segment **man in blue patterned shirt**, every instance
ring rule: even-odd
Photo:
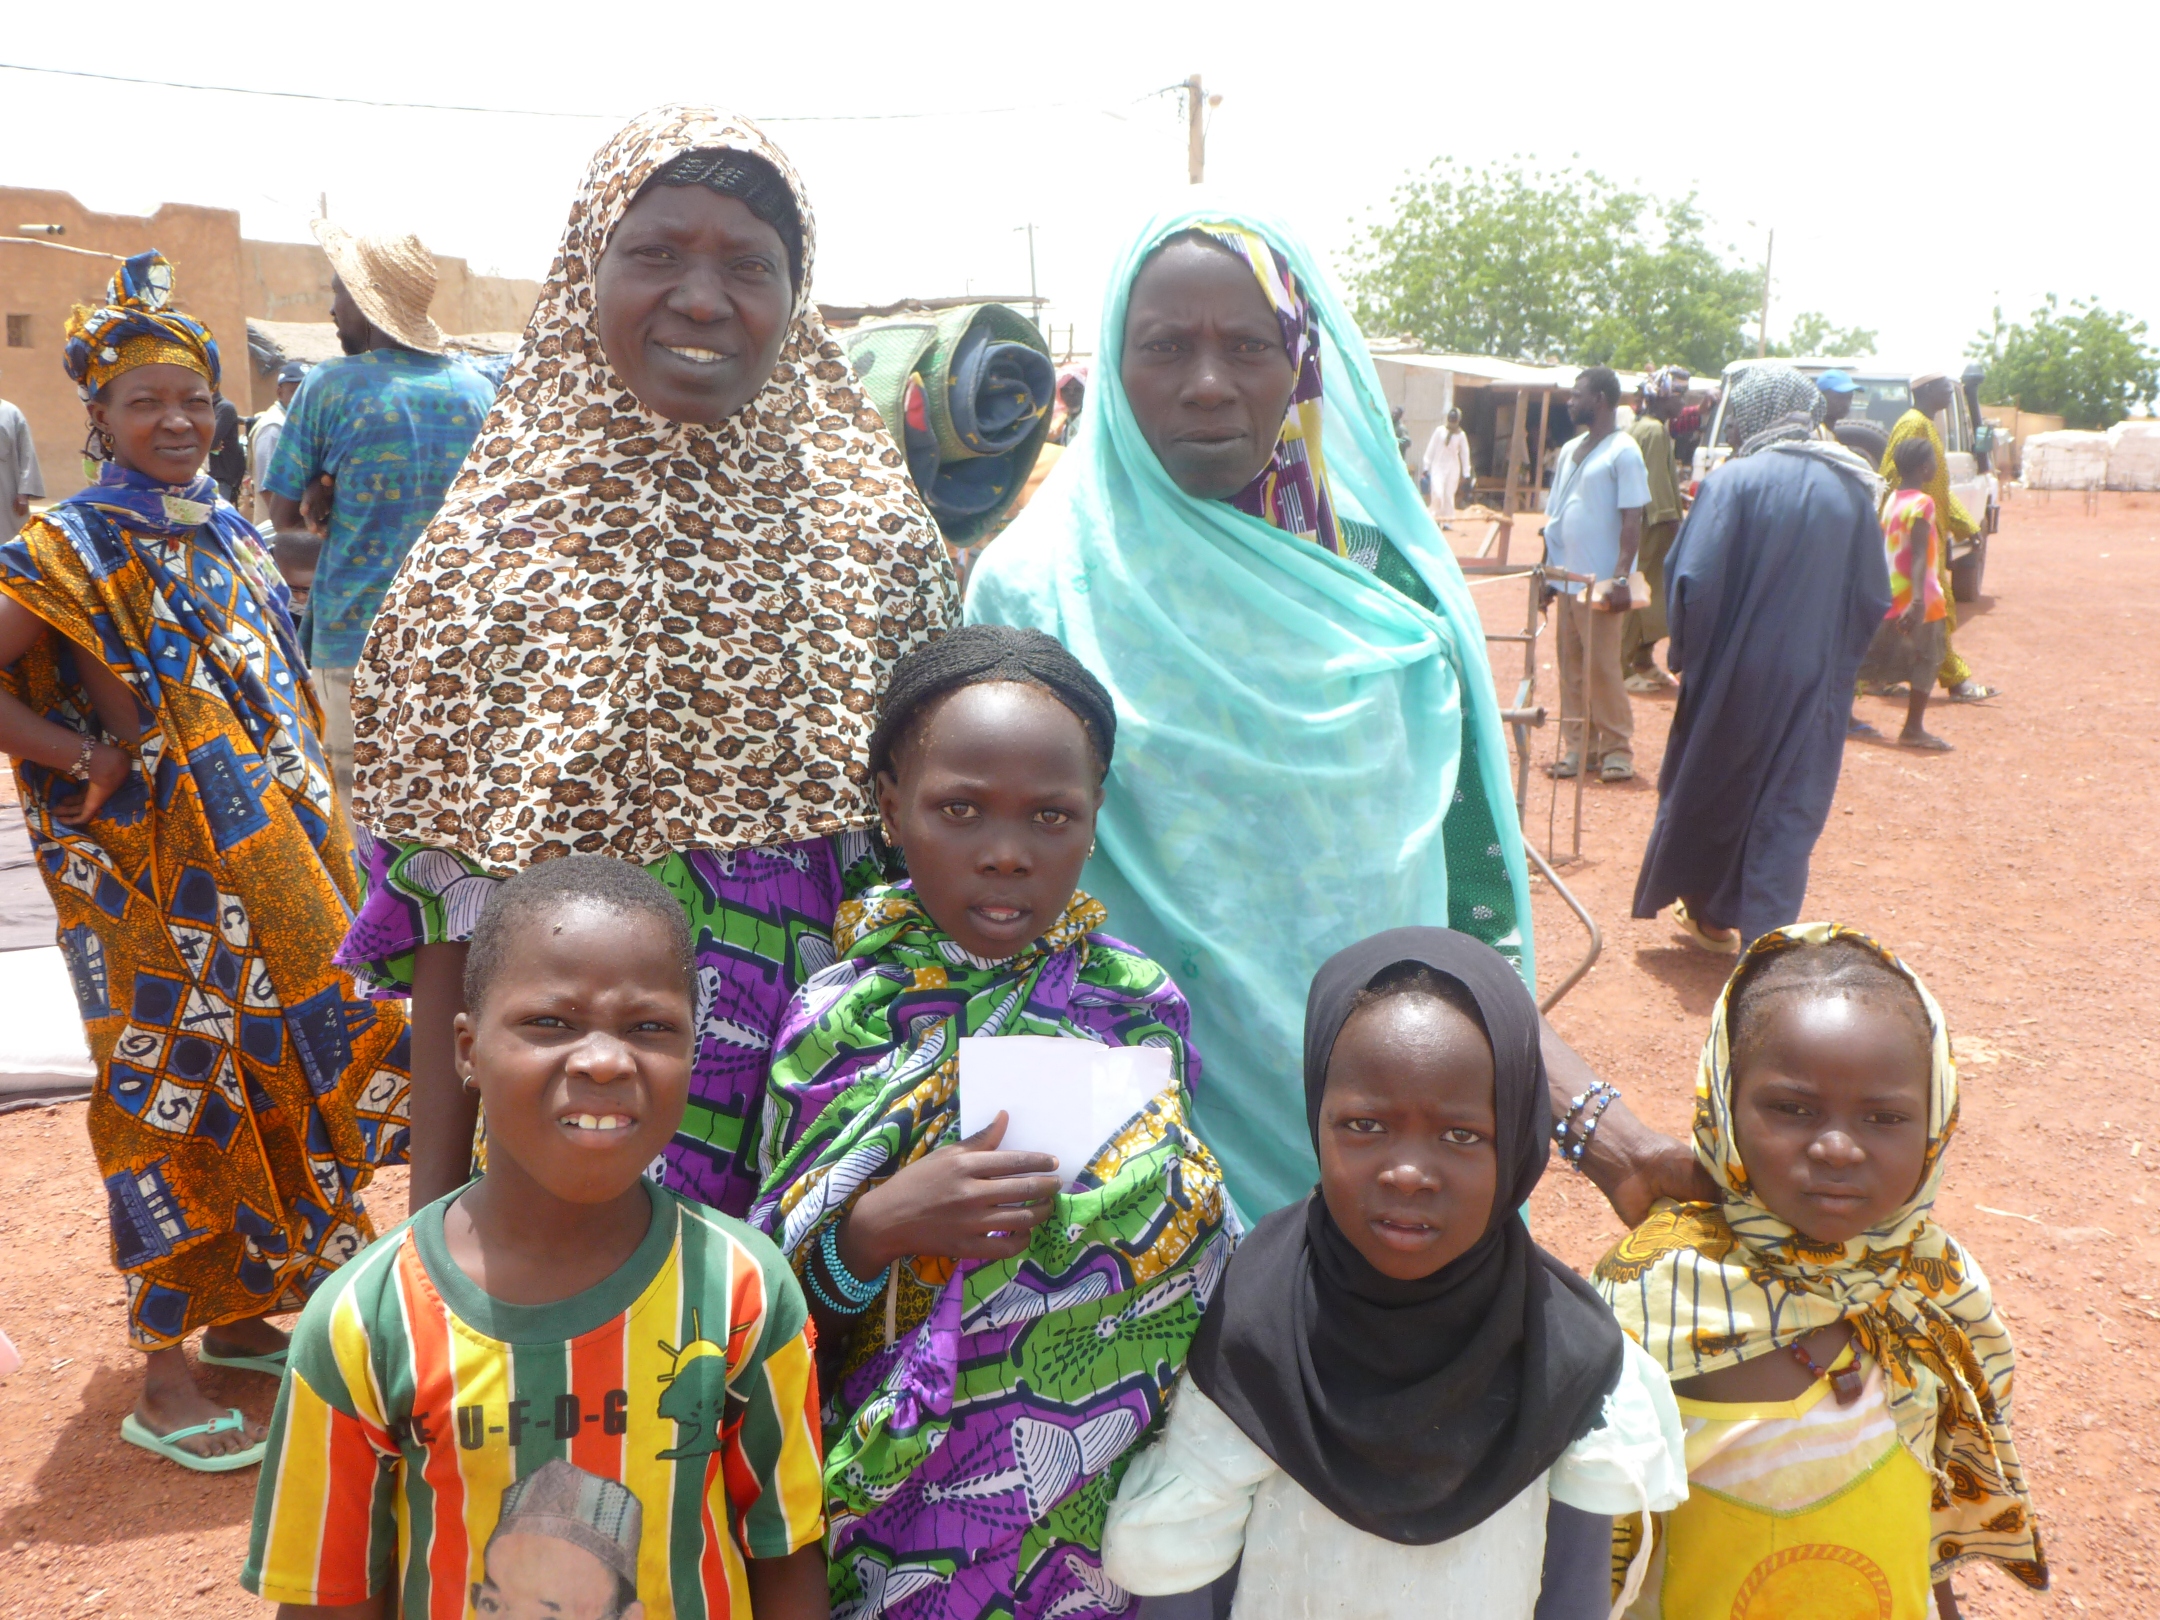
[[[264,486],[278,530],[325,535],[309,601],[310,663],[327,718],[325,742],[341,797],[349,803],[352,772],[351,675],[375,613],[406,554],[436,513],[487,415],[495,391],[484,375],[444,351],[443,335],[426,313],[437,283],[435,260],[417,237],[356,236],[325,219],[314,226],[334,270],[332,314],[346,358],[315,367],[292,402]]]

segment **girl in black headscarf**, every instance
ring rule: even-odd
[[[1237,1255],[1196,1340],[1164,1437],[1130,1469],[1108,1518],[1103,1567],[1129,1591],[1192,1592],[1242,1562],[1231,1613],[1239,1620],[1303,1616],[1573,1620],[1610,1611],[1610,1518],[1686,1495],[1678,1414],[1662,1371],[1625,1337],[1588,1285],[1532,1242],[1518,1212],[1544,1169],[1552,1127],[1535,1004],[1516,971],[1489,946],[1447,929],[1407,928],[1380,934],[1329,959],[1310,989],[1304,1042],[1307,1115],[1321,1169],[1313,1194],[1263,1220]]]

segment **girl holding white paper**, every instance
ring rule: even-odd
[[[753,1152],[765,1185],[750,1219],[774,1234],[806,1286],[823,1343],[832,1600],[876,1612],[907,1597],[919,1615],[1086,1616],[1124,1612],[1130,1600],[1100,1569],[1100,1529],[1125,1458],[1154,1431],[1231,1245],[1219,1166],[1187,1124],[1199,1060],[1188,1044],[1189,1007],[1160,965],[1103,933],[1105,908],[1074,887],[1089,850],[1116,727],[1109,694],[1055,639],[1036,631],[974,625],[910,654],[895,669],[869,749],[887,841],[905,851],[911,878],[842,905],[834,935],[842,959],[806,984],[782,1024]],[[960,1038],[1018,1034],[1162,1048],[1170,1057],[1169,1083],[1078,1164],[1000,1149],[1007,1116],[962,1140]]]

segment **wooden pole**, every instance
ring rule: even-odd
[[[1205,101],[1201,74],[1190,75],[1186,83],[1186,95],[1188,118],[1188,154],[1189,184],[1202,184],[1204,173],[1204,117]]]
[[[1541,417],[1536,461],[1532,464],[1532,487],[1534,491],[1543,492],[1543,459],[1547,449],[1550,414],[1552,407],[1552,390],[1546,389],[1542,395]]]
[[[1507,466],[1503,499],[1503,511],[1512,515],[1517,509],[1519,471],[1526,452],[1526,421],[1527,389],[1519,388],[1515,391],[1515,403],[1507,453]]]

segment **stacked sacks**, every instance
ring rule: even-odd
[[[911,473],[950,547],[963,556],[994,535],[1007,519],[1047,438],[1057,378],[1047,343],[1031,321],[1006,305],[982,304],[951,309],[932,319],[910,318],[867,324],[843,336],[866,393],[905,454]]]
[[[2147,418],[2122,420],[2108,430],[2107,488],[2123,491],[2160,491],[2160,422]]]
[[[2106,487],[2108,479],[2109,445],[2106,433],[2077,430],[2058,430],[2030,435],[2024,442],[2021,463],[2023,485],[2035,489],[2086,490]]]

